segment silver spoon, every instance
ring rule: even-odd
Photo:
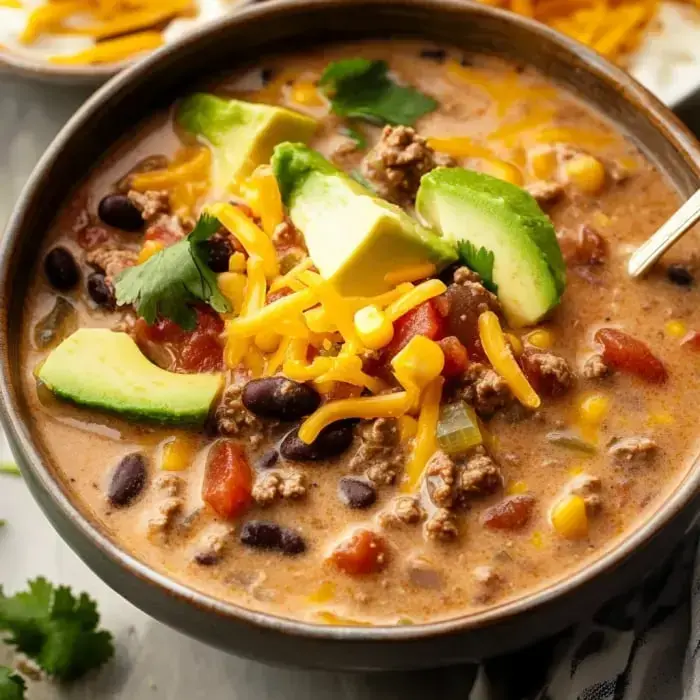
[[[628,273],[630,277],[635,278],[639,277],[646,273],[661,256],[696,223],[700,220],[700,190],[698,190],[643,244],[633,253],[628,262]]]

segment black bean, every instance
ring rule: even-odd
[[[141,492],[145,486],[147,474],[145,459],[140,453],[133,453],[123,457],[113,472],[108,489],[107,496],[109,501],[116,506],[125,506],[130,504]]]
[[[219,563],[221,559],[220,555],[213,553],[215,552],[199,552],[194,555],[194,561],[201,566],[206,566],[206,567],[215,565]]]
[[[144,225],[144,221],[140,211],[135,205],[126,195],[118,194],[112,194],[104,197],[100,202],[98,206],[98,214],[100,219],[106,224],[125,231],[132,232],[140,231]]]
[[[99,272],[94,272],[87,277],[87,289],[90,296],[97,305],[109,308],[114,308],[115,304],[114,294],[112,288],[107,282],[104,274]]]
[[[420,57],[427,60],[431,60],[440,63],[444,62],[447,56],[447,52],[443,49],[424,49],[420,51]]]
[[[302,537],[292,530],[272,522],[252,520],[245,523],[241,531],[240,540],[243,544],[257,549],[274,550],[290,555],[298,554],[305,551],[306,545]]]
[[[279,452],[273,448],[263,453],[258,459],[256,465],[258,470],[266,470],[271,468],[276,465],[279,459]]]
[[[263,68],[261,71],[261,80],[263,87],[269,84],[273,78],[275,74],[275,70],[271,68]]]
[[[298,436],[298,427],[287,433],[281,444],[280,451],[284,458],[295,461],[315,461],[329,459],[345,452],[350,446],[353,440],[353,421],[346,420],[333,423],[322,430],[314,442],[310,444],[302,442]]]
[[[694,276],[684,265],[675,263],[669,265],[666,272],[669,280],[673,283],[680,286],[691,286],[694,282]]]
[[[227,272],[229,268],[229,259],[234,251],[230,243],[226,240],[222,238],[210,240],[207,244],[207,264],[212,271],[218,273]]]
[[[339,480],[338,491],[339,497],[342,502],[349,507],[355,509],[364,509],[368,508],[376,502],[377,494],[374,485],[368,480],[356,477],[344,477]]]
[[[287,421],[298,419],[315,411],[320,404],[321,399],[319,394],[311,386],[293,381],[283,377],[278,376],[266,378],[256,379],[247,383],[242,394],[242,402],[247,409],[259,417]]]
[[[52,249],[47,255],[44,261],[44,270],[47,278],[53,287],[60,290],[65,291],[72,289],[78,283],[80,275],[79,269],[74,257],[70,251],[63,247],[58,246]]]

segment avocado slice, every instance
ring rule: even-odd
[[[219,190],[238,180],[246,177],[259,165],[268,163],[274,147],[280,142],[292,140],[307,142],[313,135],[317,126],[317,120],[285,108],[230,99],[223,99],[207,93],[196,93],[184,99],[177,109],[176,121],[185,130],[205,139],[213,149],[215,165],[215,184]]]
[[[175,374],[157,367],[146,358],[129,335],[104,329],[83,328],[75,332],[53,350],[38,371],[38,379],[57,396],[81,405],[100,409],[133,419],[143,419],[173,424],[201,424],[206,420],[211,406],[220,391],[223,380],[223,374]]]
[[[546,216],[532,196],[524,190],[508,182],[480,173],[460,168],[439,168],[423,176],[416,202],[417,214],[426,222],[442,232],[445,238],[456,243],[463,240],[471,242],[477,249],[483,247],[494,254],[493,280],[498,287],[498,295],[509,323],[513,326],[525,326],[535,324],[560,302],[566,283],[566,268],[551,220]]]
[[[287,205],[292,222],[303,234],[311,257],[322,276],[343,295],[370,296],[387,291],[390,287],[385,278],[386,274],[404,267],[430,262],[440,269],[456,260],[456,247],[420,224],[400,208],[377,197],[369,190],[335,167],[318,153],[300,143],[283,143],[276,147],[271,161],[280,189],[283,201]]]

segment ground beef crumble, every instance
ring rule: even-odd
[[[256,503],[262,506],[267,506],[279,499],[302,499],[307,493],[304,474],[295,469],[286,469],[281,471],[269,471],[258,477],[252,492],[252,496]]]
[[[258,446],[263,438],[263,424],[257,417],[245,408],[242,401],[242,395],[245,382],[240,377],[236,377],[229,385],[224,392],[219,405],[215,413],[215,421],[218,432],[227,436],[246,436],[253,447]]]
[[[604,361],[601,355],[597,354],[594,354],[586,360],[582,369],[582,374],[585,379],[591,380],[605,378],[611,374],[611,369]]]
[[[161,214],[169,214],[171,209],[169,193],[166,191],[158,191],[150,190],[145,192],[141,192],[134,190],[130,190],[127,195],[129,199],[141,213],[143,220],[148,223],[153,223]]]
[[[366,421],[359,427],[360,445],[350,461],[349,466],[352,471],[358,472],[364,470],[367,477],[377,485],[388,485],[394,482],[398,473],[403,467],[405,456],[401,444],[398,423],[394,418],[378,418],[371,421]]]
[[[575,375],[565,359],[551,352],[527,350],[520,359],[524,372],[533,384],[536,390],[548,396],[557,397],[566,393],[574,384]]]
[[[234,529],[229,527],[224,527],[211,530],[204,535],[199,542],[193,558],[196,563],[202,566],[211,566],[220,562],[226,548],[234,535]]]
[[[468,368],[462,378],[457,391],[458,397],[473,406],[477,413],[484,418],[490,417],[497,411],[506,407],[514,400],[511,390],[503,378],[486,365],[479,363],[473,363]]]
[[[445,508],[438,508],[435,512],[426,522],[424,526],[424,534],[429,539],[446,542],[455,540],[459,536],[459,531],[455,515]]]
[[[450,508],[456,506],[464,506],[472,497],[493,493],[502,487],[503,481],[501,471],[492,458],[488,456],[483,448],[479,447],[468,456],[457,459],[449,456],[442,451],[436,452],[431,458],[427,466],[427,475],[429,479],[429,488],[431,499],[439,508]]]
[[[608,453],[617,464],[638,465],[650,462],[657,454],[658,450],[658,446],[656,442],[649,438],[645,437],[630,437],[617,440],[609,447]]]
[[[86,253],[86,263],[103,272],[107,283],[111,285],[114,278],[120,274],[123,270],[136,264],[138,257],[138,253],[132,249],[120,248],[109,244],[105,244],[94,249]]]
[[[394,499],[389,510],[382,512],[379,516],[379,521],[381,526],[388,529],[404,525],[414,525],[424,520],[426,516],[425,511],[420,504],[419,499],[413,496],[401,496]]]
[[[367,153],[362,162],[362,173],[380,196],[402,206],[409,206],[413,204],[422,176],[440,165],[451,165],[451,159],[436,153],[427,144],[426,140],[417,134],[413,128],[404,126],[386,126],[378,143]]]
[[[602,500],[601,496],[602,488],[602,482],[598,477],[584,473],[576,476],[572,479],[567,488],[567,493],[579,496],[583,499],[589,514],[597,513],[602,508]]]
[[[552,180],[539,180],[526,185],[525,189],[535,198],[540,205],[544,205],[552,203],[559,199],[564,192],[564,186],[557,182]]]
[[[162,501],[157,505],[155,514],[148,519],[147,526],[148,534],[149,538],[163,538],[168,534],[173,525],[176,518],[181,512],[184,506],[184,499],[177,497],[168,497]]]

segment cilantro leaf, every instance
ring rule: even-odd
[[[25,696],[24,692],[26,688],[25,681],[10,669],[4,666],[0,666],[0,700],[24,700]]]
[[[497,293],[498,288],[493,279],[494,253],[483,247],[478,249],[469,241],[463,240],[457,243],[457,251],[460,262],[475,272],[479,274],[485,287],[494,293]]]
[[[16,476],[21,476],[21,472],[17,466],[13,463],[7,462],[2,462],[0,465],[0,474],[4,474]]]
[[[341,116],[364,119],[374,123],[398,125],[412,125],[422,116],[436,109],[438,102],[412,87],[399,85],[388,76],[388,64],[384,61],[355,58],[335,62],[328,65],[320,78],[319,85],[322,90],[331,101],[332,111]]]
[[[0,632],[7,633],[6,641],[31,658],[48,674],[66,682],[75,679],[106,662],[114,653],[111,634],[103,630],[98,630],[99,618],[95,602],[83,592],[77,599],[68,587],[55,587],[42,577],[29,582],[28,590],[6,597],[0,587]]]
[[[115,283],[117,305],[133,304],[138,314],[150,325],[159,317],[170,319],[186,330],[193,330],[196,326],[196,314],[191,305],[198,302],[208,303],[216,312],[225,313],[231,310],[229,302],[218,289],[215,273],[208,267],[203,244],[218,231],[219,223],[215,217],[204,214],[199,219],[194,229],[187,238],[155,254],[144,263],[127,269],[118,276]]]

